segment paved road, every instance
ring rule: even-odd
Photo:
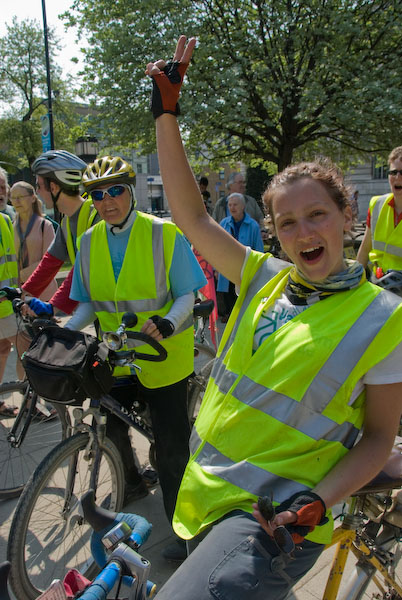
[[[166,562],[161,555],[162,549],[174,539],[171,529],[166,519],[163,507],[160,488],[158,484],[150,490],[150,494],[145,498],[130,504],[124,509],[128,512],[135,512],[144,516],[153,524],[152,534],[142,550],[143,555],[150,560],[152,565],[151,578],[159,587],[169,578],[176,568],[176,564]],[[287,600],[320,600],[324,589],[327,575],[333,552],[329,550],[324,553],[311,572],[304,577],[295,587],[294,592]],[[5,560],[7,543],[11,521],[17,500],[0,501],[0,562]],[[148,442],[135,432],[134,443],[140,463],[144,466],[148,463]],[[12,353],[8,362],[5,381],[15,379],[15,354]],[[60,577],[64,575],[60,572]]]

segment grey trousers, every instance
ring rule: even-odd
[[[294,557],[289,557],[280,552],[276,545],[251,515],[242,511],[233,511],[214,525],[177,570],[156,595],[157,600],[284,600],[293,586],[314,564],[325,547],[305,540],[300,548],[295,550]]]

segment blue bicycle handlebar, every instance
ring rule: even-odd
[[[83,600],[105,600],[121,575],[121,567],[119,563],[112,560],[101,572],[87,589],[83,593],[80,597]],[[155,585],[152,581],[147,581],[146,588],[146,598],[151,598],[155,590]],[[130,586],[132,581],[132,577],[123,577],[123,580],[126,585]]]
[[[81,596],[81,600],[104,600],[110,592],[120,576],[121,568],[117,562],[111,561],[94,580],[90,586],[85,590]]]
[[[91,552],[95,560],[99,567],[104,567],[108,559],[107,554],[102,542],[102,537],[116,525],[123,521],[129,525],[132,530],[130,537],[130,539],[138,549],[148,538],[152,529],[152,525],[144,518],[138,515],[130,513],[117,513],[112,523],[103,529],[92,533],[91,540]]]

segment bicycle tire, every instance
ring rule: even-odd
[[[44,457],[48,453],[67,436],[69,418],[64,405],[52,405],[57,412],[56,416],[50,420],[43,418],[39,420],[32,420],[26,433],[24,439],[19,447],[13,447],[8,440],[8,436],[15,422],[15,417],[0,419],[0,499],[2,500],[18,497],[22,491],[25,484],[33,472]],[[37,398],[27,382],[19,380],[0,384],[0,401],[18,408],[23,414],[17,433],[21,431],[26,421],[25,415],[27,414],[32,398]]]
[[[195,342],[194,347],[195,356],[194,361],[194,375],[189,378],[188,395],[188,413],[191,425],[193,424],[198,413],[207,385],[212,369],[216,355],[214,349],[206,345]]]
[[[89,433],[78,433],[62,442],[43,460],[26,485],[17,505],[11,526],[7,551],[8,560],[11,562],[10,585],[18,600],[34,600],[43,590],[48,588],[53,579],[63,577],[69,569],[76,568],[85,576],[91,579],[98,572],[90,551],[91,528],[77,512],[78,502],[83,493],[89,489],[89,480],[90,470],[84,456],[84,452],[90,441]],[[102,446],[102,455],[96,496],[97,504],[118,512],[122,507],[124,491],[124,477],[123,468],[119,453],[113,443],[106,438]],[[77,457],[78,461],[75,470],[74,480],[71,487],[73,493],[69,507],[63,512],[64,498],[68,465]]]
[[[390,589],[380,573],[368,562],[363,557],[354,566],[345,588],[340,595],[340,600],[401,600],[401,598],[394,589]],[[402,546],[401,531],[394,527],[385,526],[381,533],[376,539],[376,547],[386,550],[392,553],[393,557],[387,569],[397,583],[402,587],[402,561],[400,560],[402,555]],[[382,587],[383,591],[373,582],[374,576],[378,579]],[[391,530],[396,531],[396,535],[392,539]]]

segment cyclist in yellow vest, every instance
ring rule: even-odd
[[[93,206],[92,201],[81,197],[80,188],[83,173],[87,166],[85,162],[75,155],[63,150],[51,150],[39,156],[32,165],[32,171],[36,178],[36,187],[38,195],[45,204],[48,209],[57,209],[63,216],[54,240],[43,257],[36,269],[22,287],[25,292],[31,296],[38,297],[52,280],[67,260],[74,266],[76,251],[76,240],[86,230],[100,220],[99,216]],[[52,297],[47,306],[48,312],[52,313],[53,306],[67,314],[71,314],[77,305],[69,297],[71,285],[72,271]],[[46,308],[45,303],[40,303],[43,313]]]
[[[390,193],[371,198],[368,211],[366,229],[364,237],[356,259],[365,267],[369,264],[372,274],[372,279],[374,283],[389,270],[397,270],[402,271],[402,152],[402,146],[393,149],[388,158],[388,179],[390,187]]]
[[[343,235],[352,227],[352,213],[341,174],[335,166],[320,162],[292,165],[274,177],[263,197],[283,250],[294,264],[243,247],[213,221],[206,212],[195,179],[186,158],[177,123],[179,89],[196,41],[180,36],[172,62],[157,61],[146,66],[153,83],[151,106],[156,122],[159,161],[164,187],[176,223],[210,264],[238,287],[238,298],[222,338],[208,387],[190,439],[190,457],[178,494],[173,524],[175,530],[194,550],[157,595],[158,600],[215,600],[219,598],[263,600],[284,600],[295,582],[314,564],[332,533],[331,507],[373,478],[385,463],[397,432],[402,406],[402,308],[400,298],[366,281],[364,269],[358,262],[343,259]],[[279,550],[278,526],[285,525],[297,545],[291,557]],[[263,516],[256,503],[259,496],[272,496],[277,513]]]
[[[0,213],[0,288],[7,286],[14,287],[18,285],[18,270],[17,259],[14,244],[14,236],[13,227],[10,219],[6,214]],[[6,299],[0,303],[0,383],[3,378],[7,360],[13,344],[16,345],[17,324],[11,302]],[[0,418],[5,417],[16,416],[18,408],[8,405],[4,401],[0,403]]]
[[[75,314],[66,326],[78,329],[93,320],[95,315],[99,320],[100,333],[118,329],[125,311],[137,313],[138,322],[134,330],[145,332],[161,342],[169,354],[165,361],[157,364],[140,360],[136,361],[141,368],[134,379],[126,379],[131,371],[116,370],[115,375],[125,375],[112,390],[113,395],[129,410],[138,396],[149,406],[155,439],[156,458],[166,513],[171,522],[178,488],[188,457],[189,424],[187,413],[187,378],[193,372],[194,348],[192,311],[194,303],[194,292],[205,285],[206,280],[188,243],[174,224],[135,210],[135,173],[129,163],[119,157],[104,156],[88,166],[83,177],[83,184],[103,220],[81,236],[71,293],[71,297],[80,303]],[[134,462],[127,426],[110,414],[107,425],[107,433],[119,450],[124,460],[126,486],[125,501],[137,499],[149,493]],[[143,346],[141,352],[150,352],[149,346]]]

